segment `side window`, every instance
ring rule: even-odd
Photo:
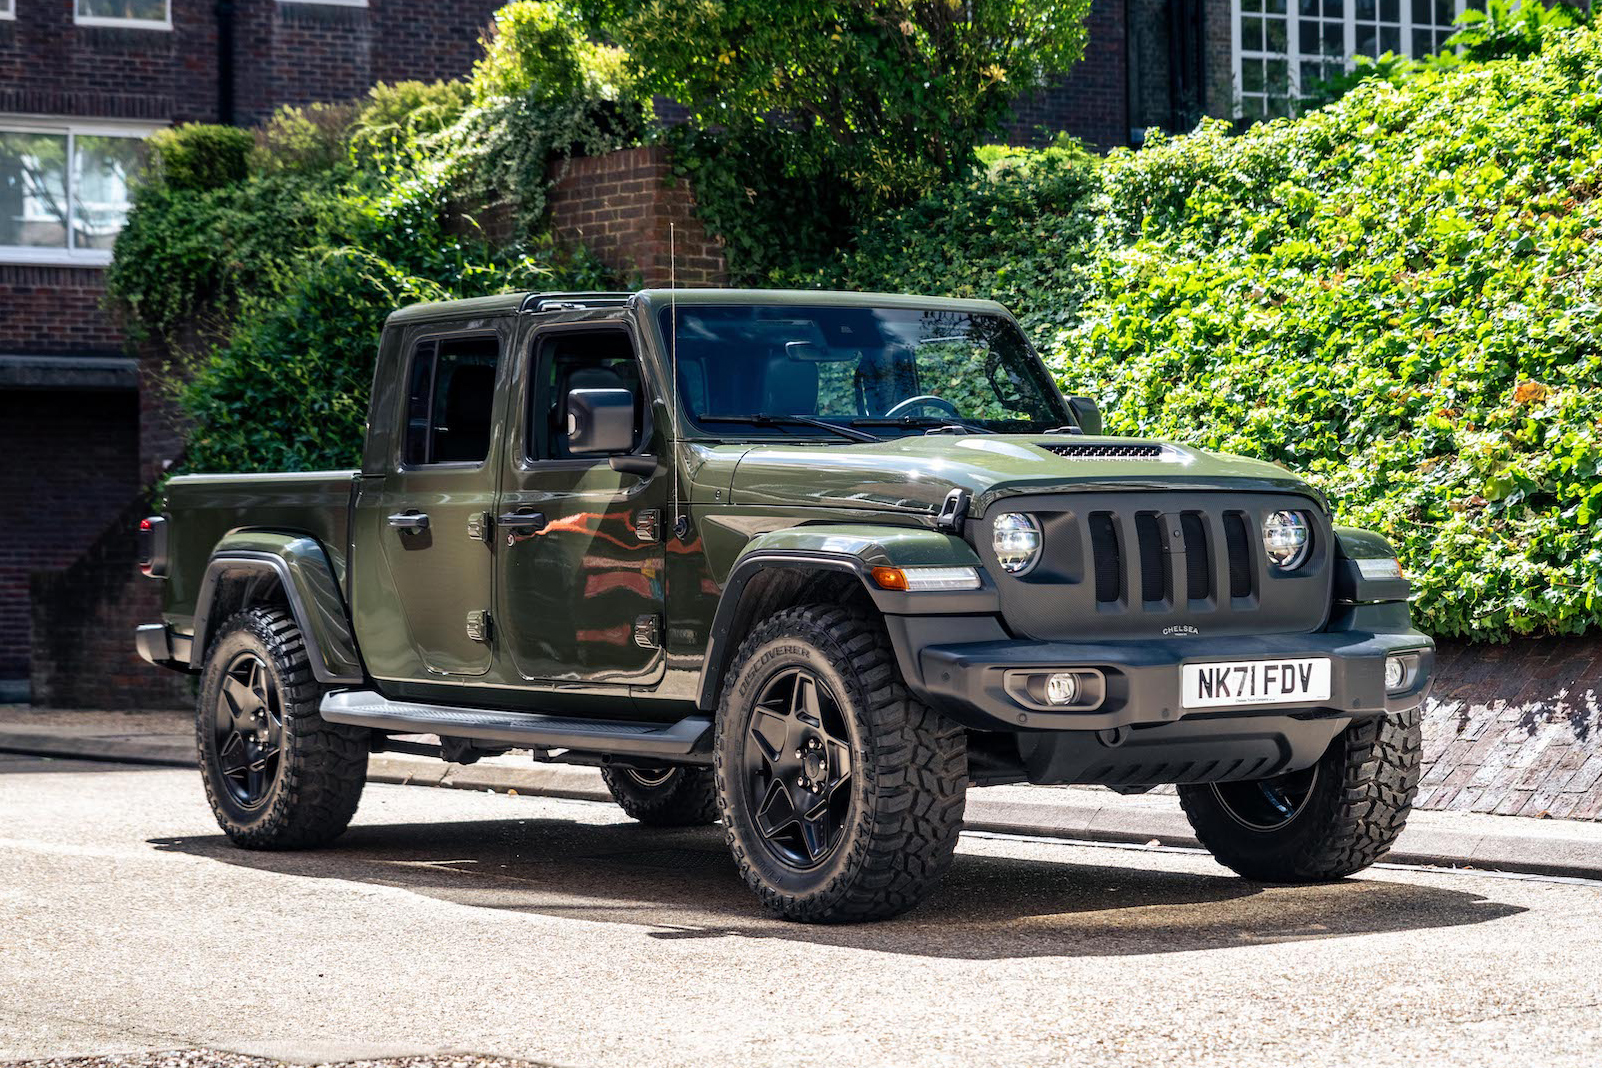
[[[408,466],[442,463],[483,463],[489,453],[499,343],[494,336],[429,340],[415,348],[408,378],[407,421],[401,459]]]
[[[531,460],[570,458],[566,438],[568,393],[576,389],[627,389],[635,399],[635,433],[631,452],[639,447],[645,408],[639,370],[628,333],[618,329],[552,334],[539,345],[537,368],[530,396],[529,431],[526,437]]]

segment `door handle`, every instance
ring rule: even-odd
[[[416,512],[391,514],[387,518],[387,522],[390,527],[399,529],[404,532],[417,532],[429,529],[429,518],[426,513]]]
[[[547,524],[545,516],[539,512],[526,511],[522,512],[502,514],[496,517],[496,526],[506,531],[508,545],[515,544],[517,540],[535,535],[544,529]]]

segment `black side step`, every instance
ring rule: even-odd
[[[694,716],[669,724],[559,717],[539,714],[392,701],[373,691],[343,691],[325,695],[319,710],[326,721],[406,734],[427,734],[512,745],[524,748],[560,749],[621,755],[665,758],[684,763],[709,764],[710,754],[698,751],[699,743],[712,730],[710,718]]]

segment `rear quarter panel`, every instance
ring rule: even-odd
[[[199,587],[214,549],[225,536],[238,531],[266,531],[310,537],[322,547],[343,593],[346,589],[350,502],[355,470],[306,473],[180,476],[167,483],[164,511],[169,523],[169,575],[165,585],[165,619],[181,633],[191,633]]]

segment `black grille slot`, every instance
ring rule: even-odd
[[[1158,517],[1150,513],[1138,513],[1135,518],[1141,575],[1141,594],[1144,601],[1157,601],[1165,599],[1168,592],[1168,570],[1165,564]]]
[[[1092,512],[1088,518],[1095,577],[1095,595],[1098,603],[1110,603],[1118,601],[1122,592],[1122,560],[1115,526],[1111,512]]]
[[[1189,599],[1196,600],[1207,598],[1211,591],[1211,558],[1208,548],[1205,523],[1201,514],[1196,512],[1183,512],[1180,517],[1184,548],[1186,555],[1186,573],[1187,595]]]
[[[1063,457],[1073,459],[1138,459],[1155,460],[1163,458],[1168,451],[1162,446],[1153,444],[1127,444],[1105,443],[1100,444],[1078,443],[1040,443],[1039,447]]]
[[[1230,595],[1233,599],[1250,596],[1253,589],[1253,573],[1248,529],[1244,514],[1237,512],[1226,512],[1223,518],[1229,566]]]

